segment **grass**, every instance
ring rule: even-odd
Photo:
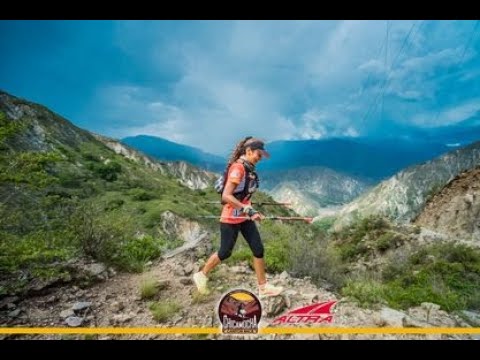
[[[143,280],[140,286],[140,293],[141,299],[145,300],[146,299],[151,299],[155,297],[159,292],[160,288],[159,290],[158,282],[153,279],[149,278]]]
[[[192,304],[201,304],[209,302],[209,301],[213,300],[213,298],[211,294],[201,294],[197,291],[195,291],[192,295]]]
[[[150,304],[149,307],[150,310],[154,319],[159,322],[165,322],[172,318],[181,308],[181,306],[172,300],[164,300],[166,301],[155,302]]]

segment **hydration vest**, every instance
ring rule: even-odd
[[[244,174],[245,181],[242,181],[233,192],[234,197],[238,200],[241,201],[250,199],[254,192],[258,189],[259,185],[259,179],[254,166],[249,162],[245,160],[240,158],[240,160],[244,167],[245,171],[245,176]],[[222,176],[217,179],[214,185],[214,187],[217,193],[222,194],[225,186],[228,175],[229,168],[227,169]]]

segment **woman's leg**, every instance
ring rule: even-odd
[[[230,257],[235,244],[238,237],[239,227],[237,224],[230,224],[220,223],[221,242],[219,251],[212,254],[203,267],[202,272],[206,275],[219,264],[223,261]]]
[[[249,245],[254,256],[253,263],[257,278],[259,289],[259,294],[260,298],[271,296],[277,296],[283,291],[283,287],[279,286],[274,286],[266,282],[264,254],[264,247],[262,243],[260,234],[254,221],[248,220],[242,223],[240,230],[245,239]]]
[[[230,256],[237,239],[238,235],[239,228],[238,224],[230,224],[220,223],[221,235],[221,243],[219,251],[211,255],[201,271],[198,272],[193,275],[193,280],[198,290],[202,294],[206,294],[209,292],[207,286],[207,274],[213,269],[222,261],[226,259]]]
[[[240,230],[243,236],[247,242],[254,256],[253,260],[253,264],[259,285],[262,285],[266,283],[265,267],[264,254],[264,248],[262,243],[260,234],[254,221],[248,220],[241,224]]]

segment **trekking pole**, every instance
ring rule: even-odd
[[[265,205],[283,205],[288,206],[292,204],[290,203],[266,202],[252,202],[252,205],[260,205],[258,206]],[[219,201],[207,201],[204,203],[211,204],[221,204],[221,202]]]
[[[276,220],[297,221],[304,221],[310,224],[311,223],[313,222],[313,217],[296,217],[276,216],[267,216],[262,220]],[[197,216],[194,218],[203,218],[218,219],[222,218],[223,219],[241,219],[250,220],[251,218],[246,216],[240,217],[221,217],[214,215],[209,215],[205,216]]]

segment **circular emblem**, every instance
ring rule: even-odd
[[[230,292],[223,296],[219,303],[218,310],[219,319],[222,326],[222,332],[231,334],[232,333],[244,334],[245,333],[257,333],[262,311],[261,304],[259,300],[252,292],[241,289],[230,291]]]

